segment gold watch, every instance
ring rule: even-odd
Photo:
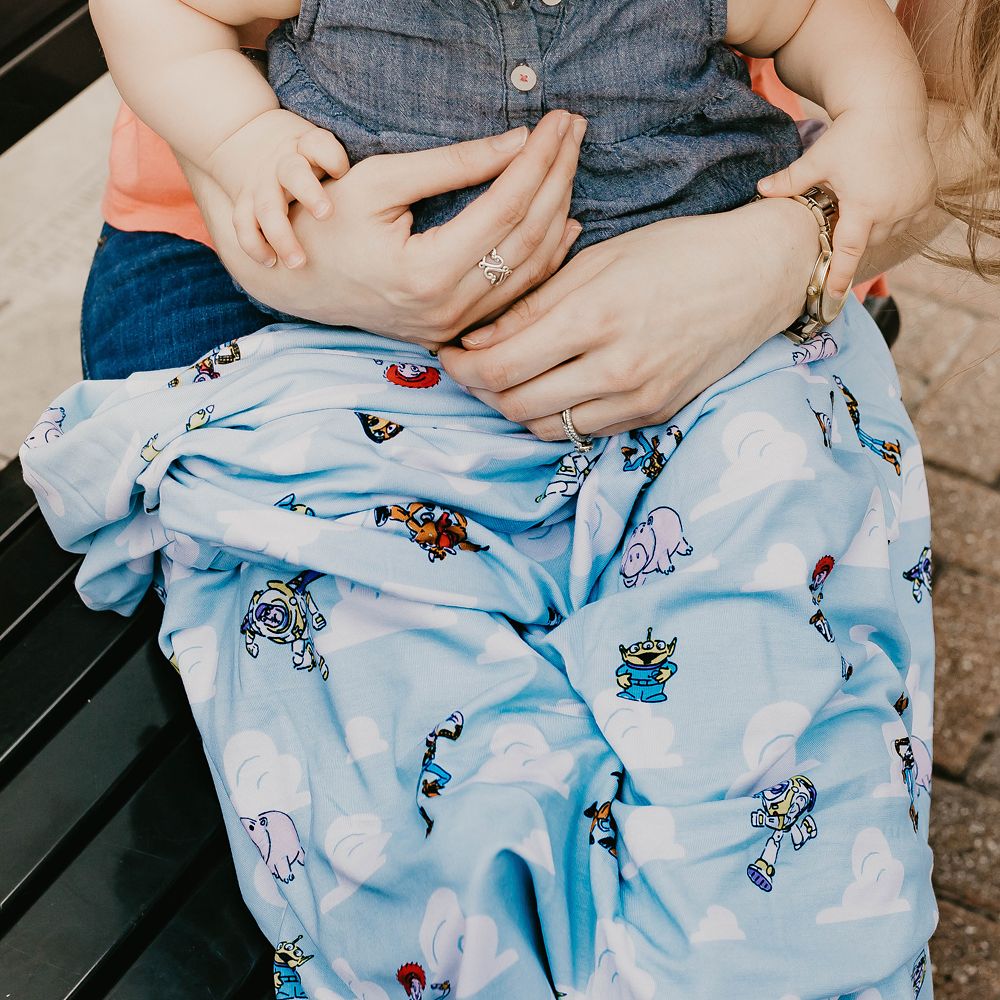
[[[805,310],[783,333],[796,344],[803,344],[814,338],[819,330],[834,321],[844,307],[847,296],[838,301],[832,301],[827,289],[827,282],[833,254],[833,235],[839,216],[839,205],[835,194],[827,188],[816,186],[799,195],[793,195],[793,199],[803,204],[811,210],[819,225],[820,252],[815,264],[807,286]]]

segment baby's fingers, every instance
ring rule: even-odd
[[[275,252],[263,237],[258,226],[253,197],[249,192],[240,195],[234,205],[232,220],[238,243],[243,250],[252,260],[267,267],[273,267],[277,260]]]
[[[834,233],[834,250],[827,282],[827,288],[831,296],[836,299],[842,299],[848,292],[861,258],[866,250],[873,225],[872,219],[864,215],[858,215],[842,206],[840,217]]]
[[[298,152],[309,161],[320,167],[326,174],[335,179],[342,177],[348,170],[350,165],[346,152],[341,144],[332,133],[322,129],[314,128],[298,139],[297,147]]]
[[[814,146],[808,150],[798,159],[782,170],[759,180],[757,186],[760,193],[766,197],[787,197],[804,193],[812,187],[826,183],[828,171],[823,166],[822,159],[813,153]]]
[[[275,182],[274,186],[258,192],[254,204],[256,219],[264,236],[286,267],[294,269],[303,265],[306,260],[304,250],[295,236],[288,218],[288,203],[284,192]]]
[[[332,212],[333,206],[322,185],[316,176],[309,162],[300,155],[290,155],[280,160],[277,170],[277,179],[290,198],[299,202],[317,219],[327,218]]]

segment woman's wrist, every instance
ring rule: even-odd
[[[772,198],[749,204],[731,213],[742,225],[740,243],[746,254],[746,272],[753,283],[753,302],[758,310],[751,328],[759,332],[758,346],[775,333],[788,327],[803,311],[807,288],[819,250],[819,228],[815,217],[808,207],[790,198]]]

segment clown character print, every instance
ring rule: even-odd
[[[329,671],[324,658],[317,653],[309,632],[310,626],[318,631],[326,626],[326,620],[319,611],[308,589],[309,585],[325,574],[307,569],[288,582],[277,580],[268,581],[266,588],[253,594],[241,626],[247,652],[255,659],[259,654],[258,638],[280,645],[291,645],[292,666],[297,670],[319,670],[324,681],[328,679]]]
[[[861,427],[861,418],[859,402],[838,376],[833,376],[834,381],[840,389],[845,398],[849,414],[860,442],[863,446],[894,467],[897,476],[901,476],[900,453],[900,440],[890,441],[875,438]]]
[[[426,551],[431,562],[444,560],[446,556],[456,554],[459,550],[474,552],[488,551],[489,547],[471,542],[467,535],[468,520],[462,514],[416,500],[405,507],[398,505],[376,507],[374,511],[376,525],[380,527],[391,521],[398,521],[406,527],[413,542]]]
[[[759,858],[747,867],[747,874],[751,882],[765,893],[772,891],[778,855],[782,841],[787,834],[791,839],[793,848],[797,851],[818,834],[817,824],[811,815],[817,799],[817,791],[812,781],[804,775],[796,775],[758,793],[754,797],[761,800],[761,807],[751,813],[751,825],[756,828],[766,827],[770,832]]]
[[[435,798],[440,796],[445,787],[452,779],[452,774],[446,770],[436,760],[439,740],[444,739],[454,742],[460,738],[465,724],[463,714],[456,710],[441,724],[432,729],[425,738],[425,749],[418,778],[417,799],[418,811],[425,824],[425,837],[430,835],[434,822],[427,812],[422,800]]]
[[[451,992],[451,985],[449,981],[427,984],[427,975],[421,964],[409,962],[402,965],[397,971],[396,976],[397,982],[403,987],[405,1000],[444,1000]]]
[[[431,388],[437,385],[441,379],[440,371],[436,368],[419,364],[399,362],[390,364],[383,368],[383,376],[392,384],[403,387],[422,389]],[[377,362],[380,366],[383,362]]]
[[[835,639],[832,629],[820,606],[823,599],[823,588],[836,563],[831,555],[825,555],[819,559],[814,568],[809,585],[809,589],[812,596],[812,602],[816,609],[815,613],[810,617],[809,622],[827,642],[832,643]]]
[[[291,941],[282,941],[275,948],[273,960],[273,977],[275,992],[275,1000],[309,1000],[303,988],[299,968],[315,956],[306,955],[298,943],[301,939],[301,935]]]
[[[621,663],[616,672],[616,680],[619,687],[618,697],[626,700],[650,703],[666,702],[665,684],[676,674],[677,666],[670,658],[676,649],[677,637],[673,638],[669,644],[661,639],[652,639],[652,627],[648,627],[646,638],[627,646],[620,644]]]
[[[922,602],[924,590],[928,595],[932,595],[932,574],[933,570],[931,545],[927,545],[922,550],[918,560],[913,567],[903,572],[903,578],[912,584],[912,597],[917,604]]]

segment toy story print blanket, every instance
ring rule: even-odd
[[[927,842],[933,662],[929,517],[921,460],[887,350],[856,303],[820,339],[799,349],[779,335],[666,424],[599,440],[590,453],[539,440],[478,401],[416,350],[358,330],[282,324],[222,346],[187,369],[74,385],[44,413],[20,451],[25,474],[60,545],[84,555],[76,586],[89,606],[130,614],[152,586],[165,602],[159,643],[185,685],[218,791],[245,900],[273,944],[276,998],[562,998],[929,998],[925,945],[935,921]]]

